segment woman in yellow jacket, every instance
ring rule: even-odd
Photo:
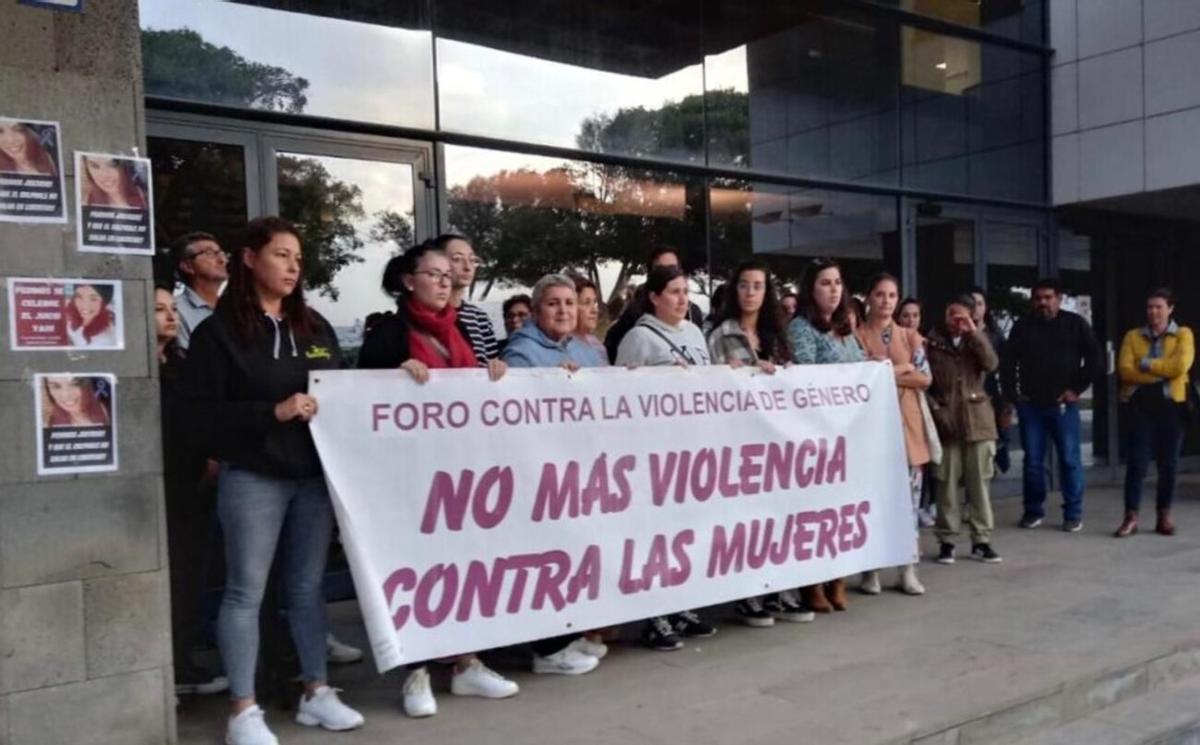
[[[1125,518],[1115,533],[1115,537],[1126,537],[1137,532],[1142,485],[1151,457],[1156,460],[1158,472],[1156,533],[1170,536],[1176,531],[1170,513],[1174,490],[1176,471],[1184,430],[1184,408],[1187,398],[1189,371],[1196,355],[1192,330],[1176,324],[1172,317],[1175,304],[1172,293],[1164,288],[1150,292],[1146,306],[1147,325],[1127,332],[1121,346],[1119,357],[1120,398],[1124,404],[1123,419],[1127,427],[1127,467],[1124,488]]]

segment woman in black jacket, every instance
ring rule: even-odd
[[[227,576],[218,622],[218,642],[231,687],[231,712],[225,741],[231,745],[275,743],[256,702],[253,685],[259,645],[259,610],[277,548],[283,552],[281,571],[285,586],[289,622],[306,689],[298,704],[297,723],[341,731],[362,726],[364,717],[344,704],[326,681],[326,617],[321,585],[334,523],[332,506],[308,424],[318,411],[318,402],[307,393],[309,371],[339,368],[341,360],[335,333],[326,320],[306,306],[301,285],[301,246],[298,232],[290,223],[275,216],[249,222],[242,251],[230,263],[230,282],[212,317],[200,324],[192,336],[181,388],[207,451],[219,461],[218,514],[225,537]]]

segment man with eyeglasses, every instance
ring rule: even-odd
[[[181,350],[187,350],[191,334],[200,323],[212,314],[228,276],[227,266],[228,258],[213,235],[205,232],[191,232],[177,239],[172,246],[172,253],[178,278],[186,287],[177,299],[178,331],[176,343]]]
[[[641,316],[646,291],[643,286],[637,289],[632,298],[625,306],[616,322],[608,330],[604,342],[610,361],[615,364],[618,348],[625,335],[635,326]],[[654,248],[650,253],[646,263],[646,272],[648,273],[658,266],[682,266],[678,250],[673,247],[662,245]],[[689,302],[688,320],[700,328],[704,327],[704,315],[695,303]]]
[[[467,333],[469,341],[475,353],[479,367],[486,367],[489,360],[499,357],[500,347],[491,320],[485,311],[465,300],[466,294],[474,281],[479,262],[470,242],[466,237],[456,234],[444,234],[434,239],[433,244],[445,253],[450,262],[452,291],[450,305],[456,309],[460,323]]]

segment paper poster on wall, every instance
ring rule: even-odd
[[[37,428],[38,475],[48,475],[117,471],[117,444],[115,376],[107,373],[40,373],[34,375],[34,392]]]
[[[76,152],[76,195],[79,251],[92,252],[125,253],[152,255],[154,251],[154,239],[150,161],[144,158],[98,153]]]
[[[0,221],[27,223],[63,223],[67,222],[61,150],[60,125],[56,122],[30,120],[0,115]]]
[[[84,350],[124,350],[124,315],[121,280],[23,278],[15,277],[7,279],[11,349],[15,351]]]

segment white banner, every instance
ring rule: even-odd
[[[322,459],[377,665],[381,671],[400,665],[610,625],[804,585],[915,560],[915,529],[893,370],[886,362],[795,367],[769,375],[723,367],[511,371],[497,383],[478,370],[439,371],[422,387],[400,371],[313,372],[310,388],[321,408],[311,427]]]

